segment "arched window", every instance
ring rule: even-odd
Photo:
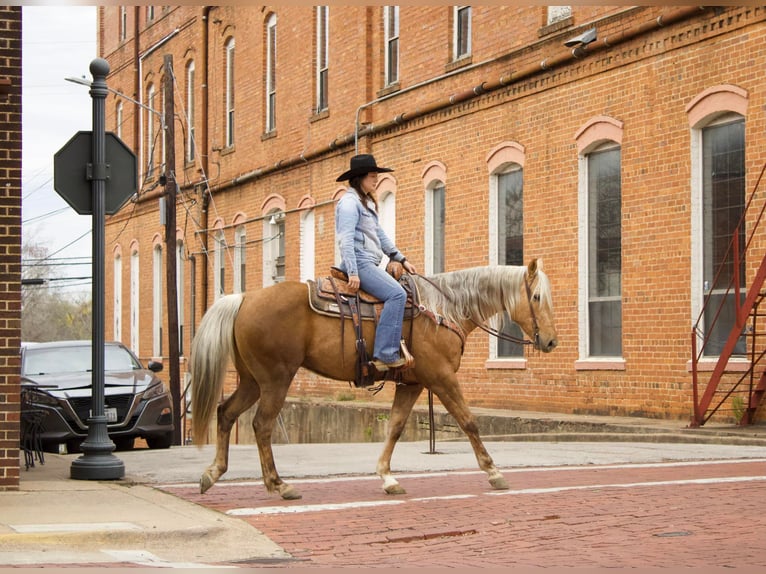
[[[525,158],[523,147],[514,142],[506,142],[493,149],[487,159],[489,174],[489,211],[490,249],[489,260],[491,264],[502,265],[524,265],[523,236],[523,169]],[[525,349],[522,345],[508,341],[491,338],[490,343],[490,354],[498,358],[523,358]],[[506,314],[503,319],[503,332],[514,337],[523,338],[523,334],[519,326]]]
[[[435,161],[428,164],[424,170],[422,175],[425,191],[425,274],[435,274],[445,271],[445,234],[446,212],[446,167],[440,162]]]
[[[610,365],[624,368],[622,358],[622,237],[621,154],[622,122],[601,115],[586,123],[576,136],[579,155],[579,200],[580,220],[586,223],[580,228],[578,247],[580,259],[586,263],[580,267],[580,356],[582,360],[608,360]]]
[[[692,310],[693,322],[697,320],[705,302],[704,333],[707,342],[702,349],[703,356],[714,357],[719,355],[735,323],[735,296],[731,288],[735,270],[730,247],[734,234],[738,233],[740,258],[739,277],[741,297],[745,297],[746,268],[744,255],[745,229],[737,226],[744,212],[746,199],[745,121],[748,105],[747,91],[732,85],[721,85],[707,89],[690,102],[686,109],[691,130],[692,204],[691,222],[692,234]],[[746,353],[745,337],[741,336],[734,350],[735,355]]]

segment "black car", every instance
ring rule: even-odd
[[[87,421],[92,411],[92,348],[90,340],[35,343],[22,343],[21,354],[22,414],[35,412],[41,420],[39,436],[46,451],[63,452],[66,444],[66,452],[77,452],[81,443],[88,435]],[[132,449],[136,437],[144,438],[150,449],[163,449],[172,446],[174,428],[171,397],[164,383],[154,375],[162,370],[162,363],[149,362],[146,369],[132,352],[119,342],[107,342],[104,348],[104,413],[107,419],[108,434],[118,450]]]

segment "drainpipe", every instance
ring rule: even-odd
[[[207,270],[209,269],[208,249],[209,241],[207,230],[209,226],[208,217],[208,209],[210,193],[207,183],[209,159],[208,155],[210,147],[209,136],[209,115],[208,110],[209,94],[208,90],[209,80],[209,36],[210,16],[213,6],[204,6],[202,12],[202,61],[200,66],[203,77],[201,109],[202,110],[201,143],[198,147],[200,160],[205,181],[200,187],[202,195],[201,220],[203,231],[199,236],[203,247],[203,254],[204,272],[200,273],[202,286],[202,294],[200,305],[203,314],[207,308],[208,304],[208,292],[209,282]],[[196,309],[192,308],[192,317],[195,317]]]

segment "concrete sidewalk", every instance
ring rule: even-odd
[[[195,483],[214,457],[213,445],[175,447],[163,451],[139,450],[114,453],[125,463],[126,477],[118,481],[86,481],[69,479],[72,461],[83,455],[45,455],[45,464],[21,471],[21,484],[19,492],[0,492],[0,566],[47,564],[112,564],[123,562],[156,566],[195,567],[242,560],[270,563],[291,559],[280,547],[244,521],[182,500],[152,487],[170,483]],[[677,421],[663,430],[657,422],[634,420],[632,431],[545,433],[539,436],[529,435],[518,440],[489,441],[485,443],[497,466],[503,468],[755,458],[766,458],[766,443],[761,428],[710,430],[677,436]],[[382,443],[346,444],[289,444],[273,446],[277,467],[284,480],[301,477],[360,474],[373,476]],[[477,469],[473,453],[467,441],[436,441],[436,453],[429,453],[429,441],[399,442],[392,460],[393,473]],[[231,445],[229,469],[221,481],[261,478],[260,465],[255,445]]]

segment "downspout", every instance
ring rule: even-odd
[[[284,169],[304,164],[311,159],[317,158],[355,143],[359,136],[371,136],[415,119],[466,101],[478,96],[507,86],[512,83],[531,77],[560,65],[569,63],[582,58],[589,53],[610,48],[625,41],[708,10],[703,6],[680,7],[649,21],[592,44],[588,49],[577,47],[505,75],[494,81],[484,81],[471,88],[466,89],[407,112],[403,112],[380,124],[370,124],[357,131],[356,126],[353,132],[335,139],[325,146],[306,153],[281,160],[273,164],[247,172],[210,189],[210,193],[221,191]],[[141,202],[145,198],[139,197],[136,201]]]
[[[201,129],[201,144],[198,149],[203,172],[207,181],[210,142],[208,140],[209,128],[209,112],[208,107],[209,95],[208,91],[209,79],[209,18],[213,6],[204,6],[202,12],[202,56],[201,69],[203,76],[201,110],[203,109]],[[204,269],[201,275],[202,288],[201,309],[203,313],[208,308],[208,292],[209,282],[208,275],[209,263],[208,246],[209,242],[208,231],[208,211],[210,192],[206,180],[201,186],[202,199],[201,212],[201,221],[204,232],[199,235],[203,247]],[[196,310],[192,309],[192,316],[194,319]]]

